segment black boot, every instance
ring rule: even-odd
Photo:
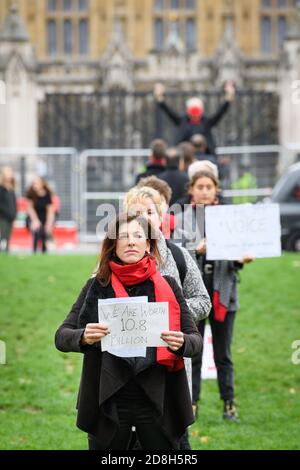
[[[238,414],[236,408],[236,407],[233,401],[224,401],[224,407],[223,418],[226,420],[234,422],[238,422],[239,421]]]

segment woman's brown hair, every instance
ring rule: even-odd
[[[32,184],[29,188],[26,194],[27,199],[29,199],[35,202],[36,202],[38,196],[34,189],[33,184],[32,182]],[[37,177],[41,180],[43,187],[43,189],[51,196],[53,195],[53,191],[50,188],[48,184],[44,178],[40,177]]]
[[[190,191],[193,187],[199,178],[206,177],[211,179],[216,187],[217,193],[218,195],[220,191],[220,185],[219,181],[213,173],[209,171],[203,170],[196,173],[195,173],[189,182],[188,186],[188,190],[190,193]]]
[[[4,167],[0,172],[0,185],[2,185],[8,189],[10,190],[14,190],[15,188],[16,183],[12,168],[10,167]],[[7,178],[5,174],[7,171],[8,169],[12,174],[8,181]]]
[[[111,277],[111,271],[109,265],[109,261],[118,261],[116,254],[116,247],[121,225],[126,224],[136,220],[141,226],[150,245],[150,255],[156,259],[158,263],[161,261],[157,245],[158,239],[158,234],[147,219],[137,214],[131,214],[123,213],[116,217],[116,219],[110,224],[105,238],[103,242],[99,262],[99,266],[96,273],[96,276],[100,284],[105,287],[109,284]]]

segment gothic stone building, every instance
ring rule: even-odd
[[[205,94],[209,110],[217,105],[222,83],[227,79],[234,79],[241,93],[240,101],[248,113],[245,122],[250,130],[242,136],[236,127],[242,110],[236,108],[235,129],[223,129],[221,144],[295,142],[299,140],[294,122],[300,111],[291,97],[297,96],[300,56],[300,17],[295,0],[0,0],[0,80],[6,84],[6,110],[0,109],[0,146],[71,145],[78,147],[128,146],[145,146],[148,138],[155,136],[155,127],[146,133],[146,138],[141,137],[142,131],[124,127],[126,133],[115,146],[112,139],[116,134],[109,136],[109,125],[99,125],[103,132],[99,138],[95,125],[88,121],[92,114],[94,123],[100,115],[111,111],[111,99],[115,99],[113,108],[120,108],[125,117],[135,108],[137,127],[145,115],[155,114],[151,92],[156,81],[163,82],[178,101],[177,106],[183,106],[185,96],[191,93]],[[264,137],[251,138],[251,125],[260,118],[269,125],[264,129]],[[67,130],[62,136],[55,117],[67,111],[65,119],[74,132],[70,136]]]

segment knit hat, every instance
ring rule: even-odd
[[[219,176],[218,171],[217,165],[208,160],[200,160],[202,161],[197,161],[191,164],[188,169],[188,176],[190,180],[191,180],[194,175],[198,172],[204,170],[209,171],[218,179]]]

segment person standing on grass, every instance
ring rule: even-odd
[[[220,396],[224,403],[223,418],[230,421],[238,421],[238,416],[235,402],[234,387],[234,369],[231,354],[231,347],[234,323],[238,306],[237,283],[237,272],[247,263],[251,262],[254,258],[246,257],[238,261],[210,261],[206,259],[206,238],[200,240],[198,235],[197,247],[193,253],[201,273],[212,303],[212,307],[209,318],[212,331],[214,358],[217,371],[217,376]],[[178,227],[184,227],[183,231],[175,227],[174,240],[181,240],[185,247],[195,236],[195,232],[191,227],[197,227],[196,214],[196,208],[200,207],[219,204],[219,181],[213,173],[206,171],[201,171],[194,174],[189,183],[189,193],[191,197],[191,205],[183,214],[177,215]],[[201,385],[202,351],[192,359],[193,393],[193,406],[197,415],[197,404],[200,397]],[[206,320],[201,320],[198,324],[199,331],[203,337]]]
[[[158,245],[158,249],[160,256],[160,272],[164,275],[169,275],[173,277],[181,288],[183,295],[194,318],[197,322],[201,319],[206,318],[210,310],[211,306],[208,294],[204,286],[201,275],[195,262],[186,249],[177,246],[165,238],[161,231],[163,218],[163,207],[166,209],[159,192],[149,185],[150,178],[148,178],[148,186],[132,188],[125,196],[124,205],[127,211],[131,213],[138,213],[146,217],[159,234]],[[180,443],[180,449],[185,450],[191,449],[188,438],[188,432],[186,432]],[[161,191],[166,195],[165,188],[166,182],[161,181],[163,188],[160,186]]]
[[[16,199],[15,190],[15,181],[14,174],[12,168],[8,167],[4,167],[0,174],[0,252],[3,251],[7,253],[9,250],[9,243],[11,236],[14,221],[16,217],[17,213]]]
[[[55,211],[52,199],[52,192],[44,179],[38,176],[34,180],[27,192],[28,206],[28,224],[33,236],[33,252],[36,253],[38,249],[39,243],[41,243],[43,253],[47,253],[47,240],[52,234],[55,218]]]
[[[199,352],[202,346],[202,340],[179,287],[174,279],[169,276],[162,276],[158,269],[159,257],[156,234],[149,222],[141,216],[124,214],[111,223],[103,243],[98,270],[95,278],[88,281],[66,319],[56,332],[55,343],[58,350],[65,352],[84,352],[83,367],[78,402],[77,426],[89,434],[89,450],[127,450],[129,445],[133,426],[135,427],[141,447],[148,450],[168,450],[177,449],[181,437],[194,418],[183,359],[183,356],[191,357]],[[98,299],[147,296],[149,302],[169,302],[169,330],[161,333],[161,338],[166,342],[166,347],[147,347],[146,357],[119,357],[101,349],[101,340],[110,334],[109,325],[98,321]]]

